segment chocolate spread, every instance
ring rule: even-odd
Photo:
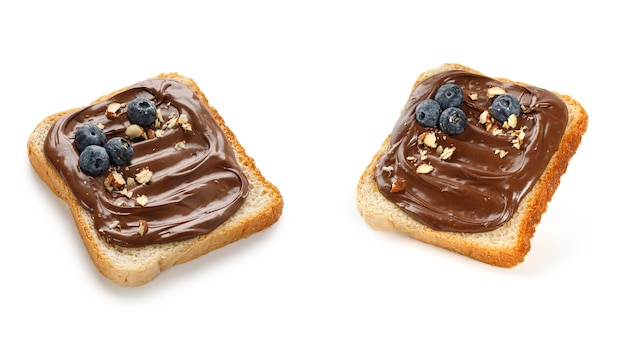
[[[137,83],[105,100],[59,118],[49,132],[44,148],[45,154],[85,208],[93,213],[95,227],[106,242],[127,247],[133,247],[182,240],[211,232],[233,214],[243,203],[248,194],[248,182],[237,161],[231,146],[209,109],[197,95],[184,84],[172,79],[153,79]],[[125,178],[133,177],[143,169],[148,168],[153,174],[148,183],[143,184],[127,185],[125,193],[107,190],[104,182],[111,170],[96,176],[85,174],[79,167],[79,154],[73,142],[76,129],[85,123],[102,124],[107,139],[117,136],[124,137],[126,128],[130,123],[123,108],[113,120],[106,117],[107,106],[112,103],[127,104],[138,96],[152,100],[161,112],[165,123],[171,118],[187,115],[191,128],[185,129],[178,125],[162,129],[164,135],[151,138],[136,138],[132,140],[134,155],[129,166],[116,168]],[[137,202],[136,196],[148,196],[145,205]],[[148,224],[147,232],[138,231],[140,223]]]
[[[564,102],[554,94],[544,89],[502,82],[480,75],[459,70],[440,73],[425,80],[415,87],[390,136],[390,149],[378,162],[375,176],[380,192],[413,218],[435,230],[461,232],[483,232],[497,228],[509,220],[515,213],[520,203],[543,173],[560,142],[568,121],[568,111]],[[423,100],[433,98],[438,88],[447,82],[460,85],[464,92],[464,102],[461,107],[467,117],[467,126],[463,132],[454,136],[445,135],[435,127],[425,128],[416,121],[415,108]],[[489,111],[493,98],[489,99],[487,91],[491,87],[500,87],[518,99],[523,109],[514,128],[508,127],[509,133],[495,133],[479,120],[480,114],[485,110]],[[434,132],[440,149],[427,147],[418,137],[425,132]],[[420,163],[432,166],[432,171],[424,173],[415,172]],[[454,151],[449,159],[441,158],[441,150],[447,148]],[[523,131],[523,140],[516,145],[514,131]],[[507,132],[507,127],[496,121],[493,125]],[[391,188],[394,183],[403,186],[401,190]]]

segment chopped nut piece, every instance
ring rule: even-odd
[[[496,149],[495,152],[495,154],[498,154],[500,158],[502,158],[508,154],[508,152],[504,150],[500,149]]]
[[[148,229],[148,225],[146,221],[144,220],[140,220],[139,222],[139,226],[137,230],[137,233],[141,236],[145,235],[147,233]]]
[[[519,149],[520,149],[522,144],[525,137],[525,132],[521,129],[519,130],[518,130],[514,133],[514,137],[511,142],[514,148]]]
[[[418,137],[418,144],[420,145],[424,143],[424,140],[426,136],[428,133],[429,132],[425,132],[421,133]]]
[[[502,129],[495,127],[497,128],[493,128],[491,132],[493,136],[497,136],[504,135],[504,131]]]
[[[132,198],[133,193],[132,191],[128,191],[128,189],[127,188],[123,188],[119,193],[125,196],[130,199],[131,198]]]
[[[140,206],[144,206],[146,205],[148,201],[148,197],[145,195],[140,195],[142,196],[138,196],[136,199],[137,204],[142,205]]]
[[[178,118],[174,116],[170,116],[170,118],[165,125],[165,128],[168,129],[174,128],[176,126],[178,119]]]
[[[424,138],[424,144],[429,147],[434,148],[436,148],[437,147],[436,136],[433,132],[430,132],[426,134]]]
[[[159,108],[156,109],[155,118],[155,124],[157,128],[160,127],[164,120],[162,114],[161,109]]]
[[[488,88],[487,93],[489,99],[493,98],[495,96],[505,94],[506,92],[504,89],[498,86],[494,87],[492,87]]]
[[[417,173],[424,174],[432,172],[434,169],[434,167],[432,165],[428,164],[421,164],[417,167],[416,171]]]
[[[107,176],[107,177],[104,182],[106,189],[110,192],[114,190],[119,190],[123,188],[126,184],[123,175],[118,172],[114,170],[112,170]]]
[[[440,157],[443,160],[448,160],[452,155],[456,149],[456,147],[446,147],[441,154]]]
[[[382,170],[390,173],[392,172],[394,168],[392,167],[394,166],[386,166],[382,167]]]
[[[151,139],[155,138],[155,132],[154,130],[150,128],[151,129],[146,130],[145,133],[147,137],[147,139]]]
[[[188,118],[186,114],[182,114],[178,117],[177,122],[178,124],[182,126],[183,125],[187,123],[188,123]]]
[[[153,174],[152,170],[151,172],[147,167],[143,169],[140,172],[135,175],[135,180],[140,184],[144,185],[151,181]]]
[[[117,117],[117,115],[118,111],[122,108],[122,104],[115,102],[114,103],[110,103],[107,107],[106,113],[106,117],[109,119],[113,119]]]
[[[155,131],[155,136],[158,138],[162,137],[165,133],[165,131],[161,129]]]
[[[471,93],[468,95],[471,100],[476,101],[478,98],[478,94],[476,93]]]
[[[193,126],[189,123],[185,123],[180,126],[186,131],[190,131],[189,132],[193,130],[192,127]]]
[[[517,125],[518,119],[517,121],[517,116],[515,114],[512,114],[508,117],[507,121],[508,125],[512,128],[515,128]]]
[[[393,182],[390,191],[391,193],[395,193],[403,191],[406,187],[406,180],[405,180],[401,178],[396,178]]]
[[[126,136],[130,139],[132,139],[136,138],[140,136],[144,133],[144,129],[139,125],[135,124],[131,124],[126,128],[125,132]]]
[[[115,220],[111,222],[108,227],[111,229],[118,227],[120,222],[119,220]]]
[[[177,150],[181,150],[185,149],[185,141],[180,141],[176,143],[174,147]]]
[[[480,114],[479,119],[479,123],[484,124],[487,122],[489,114],[487,110],[485,110]]]

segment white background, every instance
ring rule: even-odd
[[[280,351],[549,350],[624,351],[625,292],[624,288],[624,175],[618,168],[625,162],[624,20],[612,2],[588,1],[583,4],[540,1],[510,2],[451,1],[413,2],[329,1],[245,1],[201,2],[180,1],[120,2],[14,1],[0,6],[1,97],[2,101],[3,204],[0,246],[0,351],[47,350],[147,351],[151,350]],[[265,175],[284,194],[284,214],[272,228],[165,272],[145,286],[134,288],[116,286],[98,273],[82,244],[68,208],[40,180],[27,162],[26,140],[39,121],[51,114],[84,105],[111,91],[170,70],[194,78]],[[587,109],[590,126],[535,234],[525,262],[512,269],[496,268],[391,232],[374,231],[364,223],[355,206],[356,185],[360,175],[396,121],[419,72],[455,61],[494,77],[506,77],[571,95]]]

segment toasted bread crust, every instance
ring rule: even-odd
[[[524,257],[530,250],[530,241],[540,220],[560,182],[560,178],[566,171],[570,160],[575,153],[587,128],[588,118],[586,111],[578,102],[569,96],[553,92],[565,102],[568,108],[569,118],[566,130],[559,146],[543,174],[530,192],[520,204],[519,209],[511,219],[501,227],[492,231],[480,233],[465,233],[436,231],[418,222],[410,217],[394,204],[389,201],[379,192],[375,179],[376,166],[382,155],[388,151],[390,135],[383,143],[368,165],[358,181],[356,202],[358,210],[368,225],[377,230],[394,230],[416,239],[475,259],[494,266],[508,268],[513,267],[524,261]],[[480,74],[480,72],[460,64],[444,64],[437,68],[429,70],[419,75],[412,90],[425,79],[438,73],[458,69]],[[523,85],[527,84],[497,77],[497,80]]]
[[[282,214],[283,198],[278,189],[263,176],[253,160],[247,153],[214,107],[209,104],[207,99],[194,80],[177,73],[165,73],[155,77],[175,79],[188,86],[208,107],[226,136],[236,154],[237,159],[250,183],[250,192],[244,203],[236,213],[210,233],[191,239],[165,244],[159,244],[136,248],[126,248],[105,243],[94,228],[92,214],[83,208],[67,184],[45,156],[43,148],[47,133],[56,120],[80,108],[64,111],[47,117],[39,123],[29,137],[27,145],[28,155],[31,165],[40,177],[56,195],[68,204],[84,244],[97,269],[106,277],[117,284],[127,286],[139,286],[151,281],[163,271],[177,264],[183,263],[267,228],[276,222]],[[96,99],[93,104],[104,100],[125,89],[123,88]]]

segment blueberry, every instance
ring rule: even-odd
[[[106,137],[103,131],[97,126],[93,124],[84,124],[78,128],[75,134],[75,145],[79,152],[81,152],[89,145],[93,145],[104,146]]]
[[[450,107],[460,107],[464,100],[463,92],[461,87],[455,84],[443,84],[437,91],[434,98],[439,104],[442,110],[444,110]]]
[[[79,165],[82,171],[88,174],[93,175],[97,175],[101,173],[108,168],[109,164],[109,157],[104,147],[97,145],[89,145],[82,151],[79,157]]]
[[[121,137],[113,137],[106,143],[105,148],[110,160],[110,163],[115,166],[125,166],[129,165],[134,153],[133,146],[129,140]]]
[[[418,123],[425,127],[431,127],[437,125],[439,117],[442,111],[439,104],[435,100],[431,99],[427,99],[418,104],[415,112]]]
[[[129,103],[127,110],[127,117],[131,123],[140,125],[145,127],[150,125],[154,122],[156,115],[156,107],[153,102],[147,99],[143,98],[137,98]]]
[[[518,99],[513,96],[509,94],[504,94],[497,97],[494,101],[492,105],[492,113],[496,120],[503,122],[507,121],[508,117],[513,114],[519,116],[521,109]]]
[[[449,135],[456,135],[461,133],[465,128],[467,122],[467,118],[464,112],[459,108],[455,107],[451,107],[444,110],[441,115],[439,119],[439,127],[441,131]]]

